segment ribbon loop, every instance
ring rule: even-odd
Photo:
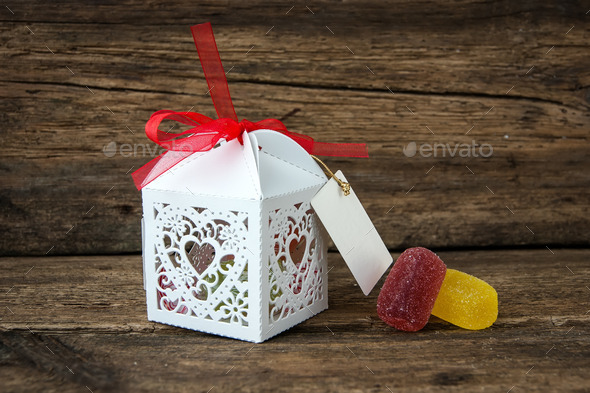
[[[168,150],[132,174],[136,187],[140,190],[169,169],[193,153],[210,150],[222,139],[229,141],[236,138],[243,145],[242,132],[249,132],[261,129],[269,129],[282,133],[295,141],[310,154],[315,155],[350,157],[369,157],[365,144],[315,142],[310,136],[289,131],[279,119],[267,119],[255,122],[244,119],[239,123],[232,102],[226,77],[215,41],[210,22],[190,27],[191,29],[214,106],[219,118],[215,120],[199,113],[189,112],[176,112],[169,110],[161,110],[152,114],[145,127],[147,138]],[[159,126],[165,120],[172,120],[193,127],[185,131],[178,133],[160,130]]]
[[[225,72],[220,58],[219,53],[213,33],[211,25],[208,21],[207,23],[192,26],[191,30],[200,60],[208,85],[211,97],[219,118],[227,118],[238,121],[231,98]]]

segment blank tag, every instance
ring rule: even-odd
[[[345,196],[341,188],[334,179],[330,179],[311,200],[311,204],[341,254],[364,294],[367,296],[391,264],[393,260],[385,245],[352,188],[349,195]],[[341,171],[337,171],[335,176],[346,183],[345,178]]]

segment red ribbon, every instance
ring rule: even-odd
[[[270,129],[281,133],[291,138],[301,146],[310,154],[328,156],[353,157],[368,157],[366,144],[316,142],[309,136],[288,131],[285,125],[278,119],[267,119],[256,122],[251,122],[245,119],[239,122],[232,102],[226,77],[215,41],[210,22],[190,27],[192,32],[211,97],[219,118],[215,120],[201,114],[192,112],[176,112],[168,110],[161,110],[152,114],[145,128],[148,138],[168,150],[131,174],[138,191],[181,161],[195,152],[202,152],[212,149],[222,138],[227,141],[237,138],[242,143],[242,133],[262,129]],[[193,127],[181,133],[171,133],[157,129],[163,120],[172,120]]]

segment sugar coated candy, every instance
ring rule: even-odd
[[[432,314],[446,321],[458,326],[466,329],[477,330],[486,328],[490,326],[496,321],[498,312],[498,298],[496,290],[484,281],[468,274],[452,269],[447,269],[445,277],[432,311]]]
[[[409,331],[416,331],[422,329],[428,321],[433,307],[446,273],[446,266],[436,254],[429,250],[421,247],[406,249],[399,257],[392,268],[379,294],[377,304],[377,311],[380,318],[388,324],[400,330]]]

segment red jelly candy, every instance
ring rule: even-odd
[[[423,328],[428,321],[436,299],[446,274],[446,266],[436,254],[429,250],[421,247],[406,249],[398,258],[390,272],[379,294],[377,304],[377,311],[380,318],[388,324],[400,330],[409,331],[417,331]]]

